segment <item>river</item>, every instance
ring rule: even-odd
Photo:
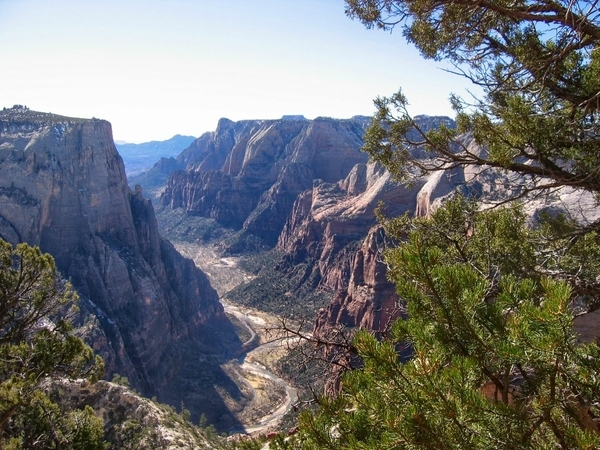
[[[282,338],[268,340],[268,329],[278,322],[278,317],[242,308],[222,299],[223,295],[241,283],[253,278],[238,267],[236,257],[223,258],[219,256],[216,250],[206,246],[184,242],[174,243],[178,251],[183,255],[194,260],[197,266],[206,273],[215,289],[221,298],[226,314],[237,319],[239,323],[247,329],[249,336],[242,345],[248,346],[257,339],[262,343],[257,347],[241,355],[234,362],[234,366],[239,368],[236,374],[243,378],[249,374],[260,377],[283,388],[286,397],[267,406],[268,412],[250,423],[246,422],[244,427],[229,431],[233,433],[259,434],[275,429],[282,418],[293,406],[298,400],[297,390],[289,383],[275,374],[264,364],[258,361],[268,361],[273,364],[265,354],[283,354],[288,347],[289,340]],[[257,389],[254,396],[260,395]]]

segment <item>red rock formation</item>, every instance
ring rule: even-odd
[[[335,184],[316,181],[312,190],[303,192],[295,203],[291,214],[278,241],[277,249],[285,255],[280,269],[285,272],[286,268],[302,262],[313,261],[316,270],[320,272],[318,288],[333,293],[333,299],[331,305],[319,313],[316,323],[316,328],[330,324],[341,324],[352,327],[364,325],[377,330],[382,320],[388,320],[382,309],[394,304],[393,291],[385,277],[385,268],[377,258],[381,257],[376,247],[383,244],[377,237],[381,237],[381,230],[369,232],[376,223],[374,211],[379,201],[393,202],[395,214],[414,209],[416,187],[408,190],[391,181],[388,172],[373,164],[360,164],[355,166],[345,179]]]
[[[318,288],[332,293],[332,302],[328,307],[320,311],[315,322],[315,332],[337,325],[353,328],[362,327],[372,330],[383,330],[397,311],[394,287],[386,278],[386,267],[382,260],[381,250],[384,246],[383,229],[376,224],[375,209],[382,201],[390,217],[406,213],[427,215],[431,204],[452,192],[464,178],[459,172],[443,172],[417,181],[409,188],[394,182],[386,170],[375,164],[357,164],[344,180],[334,184],[315,181],[313,189],[303,192],[298,198],[279,238],[277,249],[285,255],[280,267],[283,272],[297,264],[312,261],[319,274]]]
[[[367,236],[362,242],[359,249],[349,257],[348,266],[350,275],[346,283],[343,275],[337,277],[339,288],[335,290],[331,304],[319,312],[315,321],[315,331],[320,334],[322,330],[341,325],[351,328],[355,327],[378,331],[386,330],[391,321],[400,316],[401,312],[400,300],[395,292],[395,286],[386,279],[386,267],[382,258],[385,236],[381,226],[377,225],[370,229]]]

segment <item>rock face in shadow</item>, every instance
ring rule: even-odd
[[[347,120],[320,118],[310,121],[300,118],[265,121],[247,121],[233,122],[226,119],[221,120],[215,132],[204,134],[178,157],[178,162],[187,169],[171,174],[161,199],[161,206],[171,208],[184,208],[189,214],[213,218],[223,225],[244,231],[260,238],[268,245],[274,245],[297,196],[303,191],[311,187],[315,179],[334,183],[346,177],[355,164],[366,162],[367,156],[360,151],[362,136],[370,120],[362,116]]]
[[[13,243],[28,242],[53,255],[62,274],[70,280],[81,296],[80,306],[95,317],[100,326],[89,339],[92,346],[105,358],[108,378],[115,372],[128,377],[132,385],[144,394],[178,406],[191,393],[177,382],[192,369],[196,360],[217,357],[239,342],[206,276],[192,262],[179,255],[171,244],[160,236],[151,203],[143,198],[139,188],[132,193],[127,186],[123,164],[114,146],[110,124],[106,121],[75,119],[35,112],[22,107],[0,110],[0,237]],[[194,412],[203,408],[186,403],[186,407]]]

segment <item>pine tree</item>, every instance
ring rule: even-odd
[[[21,243],[14,250],[10,244],[0,240],[0,430],[0,449],[8,437],[8,448],[104,448],[101,438],[102,425],[89,409],[65,413],[47,397],[42,388],[42,384],[56,377],[97,379],[103,373],[103,363],[82,340],[72,334],[71,324],[63,315],[63,310],[76,300],[77,296],[69,284],[62,280],[50,255],[44,254],[36,247]]]
[[[539,257],[534,244],[545,231],[543,226],[533,230],[518,207],[478,212],[475,203],[457,197],[426,219],[399,218],[388,223],[388,231],[407,240],[386,254],[391,276],[408,308],[408,319],[396,321],[389,338],[379,341],[368,331],[360,331],[353,341],[364,366],[344,375],[341,394],[335,399],[323,399],[319,413],[302,415],[299,435],[286,445],[292,448],[382,448],[437,449],[496,448],[501,449],[599,448],[600,348],[596,343],[580,344],[573,329],[572,290],[566,282],[554,280],[538,272]],[[412,358],[403,363],[398,356],[398,345],[407,343],[413,348]],[[589,256],[600,257],[598,244],[588,249]]]
[[[407,113],[408,99],[400,92],[390,97],[376,100],[378,111],[367,135],[365,148],[375,160],[382,162],[393,173],[402,179],[428,172],[466,164],[486,168],[497,167],[519,174],[511,182],[522,187],[521,195],[531,189],[543,190],[559,186],[568,186],[595,192],[600,192],[600,178],[596,172],[600,162],[597,150],[600,142],[600,13],[597,2],[553,0],[517,0],[509,2],[494,0],[347,0],[347,14],[360,20],[367,26],[389,30],[400,26],[408,41],[414,44],[425,58],[443,59],[455,64],[457,73],[464,75],[483,91],[483,95],[468,102],[456,96],[450,100],[457,114],[457,131],[443,128],[422,134],[417,143],[407,139],[406,132],[417,125]],[[457,136],[467,131],[488,154],[471,153]],[[435,158],[422,160],[411,157],[410,150],[415,144],[423,144]]]
[[[333,399],[323,398],[318,413],[302,415],[299,432],[292,440],[278,440],[278,448],[337,449],[488,449],[600,448],[600,348],[596,342],[581,343],[573,329],[574,315],[594,310],[600,306],[600,241],[597,233],[599,225],[584,208],[580,222],[563,215],[543,215],[532,225],[517,201],[558,188],[594,197],[597,205],[600,193],[600,11],[596,2],[552,0],[347,0],[347,14],[368,26],[388,30],[399,28],[426,58],[446,59],[483,91],[483,95],[468,102],[454,95],[451,99],[458,125],[456,130],[443,127],[425,133],[407,113],[408,100],[401,92],[376,100],[377,112],[365,137],[365,150],[401,181],[460,166],[501,171],[510,184],[501,208],[482,209],[473,201],[456,196],[427,218],[383,218],[389,236],[398,244],[385,253],[390,276],[407,308],[408,319],[396,321],[389,336],[380,341],[367,331],[359,331],[353,342],[363,366],[344,375],[340,395]],[[408,345],[413,349],[411,358],[401,362],[397,348]],[[429,152],[417,157],[411,150],[418,145]],[[479,150],[466,145],[465,135],[472,137]]]

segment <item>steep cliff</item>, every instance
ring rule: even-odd
[[[160,237],[151,203],[142,197],[141,188],[132,193],[127,186],[123,164],[114,146],[110,124],[105,121],[76,119],[34,112],[22,107],[0,110],[0,237],[13,243],[28,242],[53,255],[61,272],[70,279],[82,298],[81,306],[95,317],[101,329],[93,331],[95,338],[90,344],[106,359],[109,376],[116,371],[128,377],[133,386],[145,394],[176,405],[194,393],[180,382],[195,365],[197,359],[206,360],[206,354],[218,355],[238,342],[235,333],[206,277],[192,262],[180,256],[169,242]],[[199,413],[204,406],[186,404],[187,408]]]
[[[162,206],[170,208],[184,208],[189,214],[213,218],[223,225],[244,231],[260,238],[268,245],[274,245],[298,194],[312,186],[313,180],[318,179],[332,183],[346,177],[355,164],[366,162],[367,156],[360,151],[363,133],[368,123],[368,118],[357,117],[347,120],[320,118],[311,121],[295,118],[270,121],[250,121],[232,122],[222,118],[215,132],[202,135],[198,140],[177,158],[181,165],[186,164],[186,170],[176,172],[171,175],[161,198]]]
[[[330,304],[318,313],[315,322],[315,330],[320,330],[339,325],[352,328],[357,327],[372,330],[385,330],[390,325],[392,320],[400,316],[402,309],[393,283],[389,282],[386,277],[386,267],[383,261],[382,252],[385,245],[385,235],[383,229],[379,224],[371,228],[358,249],[351,257],[348,262],[349,276],[346,281],[340,280],[342,286],[336,291]]]
[[[412,215],[434,200],[445,196],[458,186],[464,178],[462,174],[455,171],[416,181],[412,186],[406,187],[393,181],[389,173],[378,164],[357,164],[345,179],[335,184],[319,182],[299,196],[281,234],[276,248],[284,255],[278,269],[285,274],[290,273],[297,264],[309,264],[319,280],[317,289],[332,293],[332,302],[326,309],[319,312],[316,323],[316,330],[328,324],[338,324],[350,327],[362,326],[374,330],[384,329],[396,302],[393,286],[387,281],[381,254],[384,244],[383,230],[376,224],[375,209],[382,202],[388,215],[395,216],[408,212]]]

